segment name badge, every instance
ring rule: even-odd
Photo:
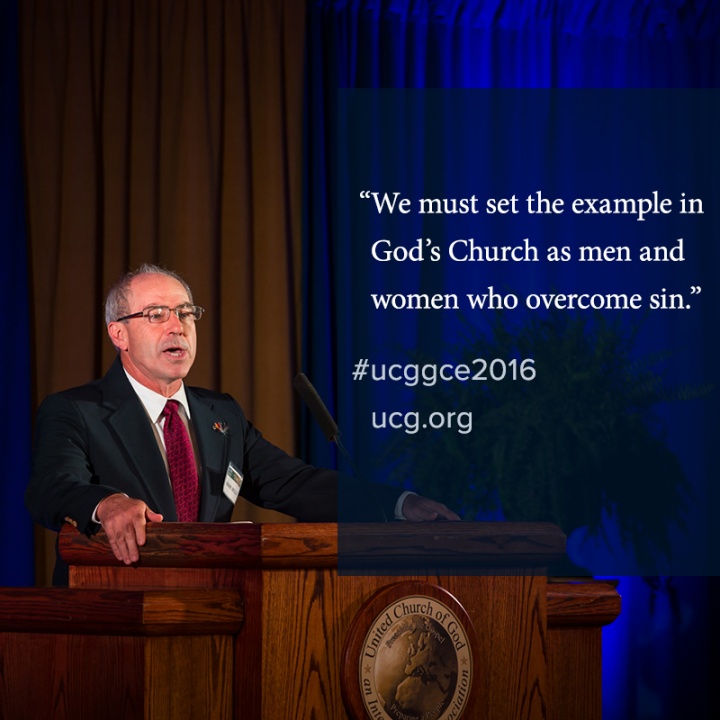
[[[230,461],[226,474],[224,482],[223,491],[224,495],[234,504],[235,504],[239,495],[244,477],[241,471]]]

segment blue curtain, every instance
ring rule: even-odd
[[[336,185],[335,164],[337,93],[340,88],[711,88],[720,83],[720,56],[718,52],[720,11],[716,3],[648,0],[600,2],[499,2],[469,2],[465,0],[310,0],[308,31],[305,205],[305,333],[303,365],[333,409],[337,409],[337,359],[332,351],[338,340],[338,299],[345,285],[338,262],[342,244],[332,242],[332,231],[336,209],[329,200]],[[306,429],[303,446],[309,456],[319,462],[332,461],[332,451],[313,427]]]
[[[345,186],[338,174],[338,112],[345,106],[337,100],[342,88],[384,88],[717,88],[720,81],[720,8],[717,3],[647,0],[602,2],[423,0],[318,0],[309,4],[306,126],[304,347],[303,366],[352,442],[355,409],[348,406],[352,353],[347,351],[348,288],[358,271],[346,246],[348,236],[341,232]],[[715,652],[708,608],[716,588],[714,577],[643,578],[628,576],[619,580],[624,609],[620,619],[604,631],[604,716],[612,719],[704,717],[711,708],[708,661]],[[718,306],[711,294],[717,279],[717,250],[710,242],[694,250],[694,270],[703,273],[705,287],[704,310],[688,321],[695,329],[669,325],[664,344],[687,342],[687,338],[713,335]],[[704,458],[682,456],[685,440],[699,434],[708,448],[715,445],[716,420],[701,415],[674,420],[673,435],[681,459],[704,484],[710,478],[709,500],[713,500],[712,472],[717,466],[717,454],[712,448]],[[333,449],[310,421],[304,428],[303,455],[318,464],[334,463]],[[679,368],[680,377],[712,378],[712,351],[705,346],[693,365]],[[372,328],[372,333],[388,340],[405,331],[389,322]]]
[[[33,538],[32,523],[24,507],[23,496],[29,473],[31,395],[30,390],[30,323],[28,279],[19,102],[18,24],[16,2],[7,2],[0,6],[0,153],[0,234],[3,246],[3,260],[0,264],[0,291],[6,312],[3,350],[0,354],[0,392],[2,412],[0,435],[0,456],[4,460],[0,484],[0,585],[33,585]]]

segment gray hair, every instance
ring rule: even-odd
[[[186,291],[191,305],[193,301],[192,291],[186,281],[177,273],[153,264],[144,263],[136,270],[126,273],[115,282],[108,292],[105,304],[105,320],[107,325],[121,317],[131,313],[128,297],[132,281],[138,276],[146,274],[158,274],[165,275],[174,279],[181,283]]]

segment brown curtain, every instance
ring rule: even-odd
[[[33,308],[34,386],[37,402],[49,393],[88,381],[104,373],[115,355],[104,328],[103,301],[107,289],[121,273],[146,261],[158,263],[181,273],[193,288],[195,301],[208,311],[200,322],[198,357],[187,383],[231,392],[267,437],[292,453],[294,446],[292,377],[298,369],[300,298],[301,216],[301,139],[305,2],[294,0],[21,0],[21,78]],[[38,545],[38,580],[43,583],[54,561],[47,534]]]

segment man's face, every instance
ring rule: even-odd
[[[196,330],[194,320],[180,321],[175,312],[171,312],[166,323],[151,323],[145,316],[108,324],[108,332],[115,346],[119,349],[123,365],[129,374],[143,385],[167,397],[175,393],[194,362],[196,350]],[[141,311],[150,306],[166,306],[172,308],[191,302],[183,285],[172,277],[160,274],[144,274],[132,279],[129,295],[129,314]]]

